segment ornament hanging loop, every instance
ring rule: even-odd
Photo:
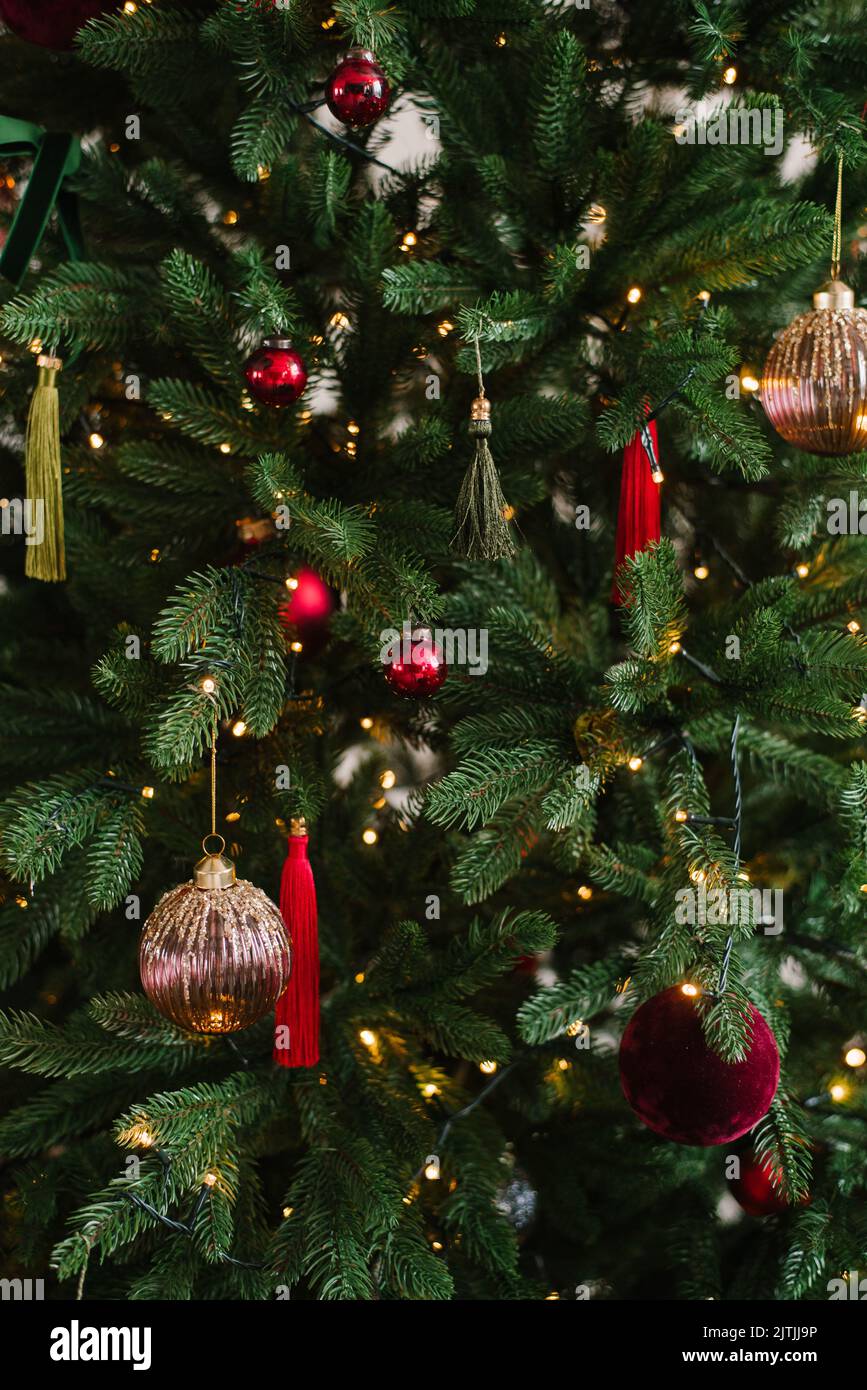
[[[478,394],[481,398],[485,396],[485,390],[482,369],[480,346],[480,340],[477,335],[474,340],[474,345],[476,364],[478,390]]]
[[[850,287],[840,280],[842,248],[842,192],[843,156],[840,154],[838,161],[837,180],[831,258],[831,279],[813,294],[813,305],[815,309],[826,309],[841,310],[852,309],[855,304],[855,296]]]
[[[842,251],[842,190],[843,168],[843,156],[841,153],[838,159],[837,182],[831,260],[831,281],[838,281],[840,277],[840,266]]]
[[[235,864],[225,856],[226,840],[216,830],[216,761],[217,739],[217,709],[214,701],[210,749],[210,783],[211,829],[201,842],[204,857],[196,863],[194,870],[194,883],[199,890],[210,891],[231,887],[236,881]],[[219,850],[208,850],[208,841],[219,841]]]
[[[210,789],[211,811],[211,827],[210,834],[207,838],[221,838],[216,831],[216,762],[217,740],[217,713],[215,705],[213,711],[212,733],[210,753]],[[222,846],[225,848],[225,841]]]

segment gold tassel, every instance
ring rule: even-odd
[[[57,581],[66,579],[60,448],[59,405],[56,377],[62,366],[61,359],[41,354],[37,359],[39,378],[31,400],[26,432],[25,453],[25,469],[27,497],[32,505],[41,510],[41,534],[36,544],[26,546],[25,575],[44,581]]]

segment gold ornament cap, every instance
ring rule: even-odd
[[[290,835],[295,837],[307,835],[307,828],[305,819],[302,817],[294,817],[290,819]]]
[[[486,397],[480,395],[472,400],[470,412],[470,421],[489,421],[491,418],[491,401]]]
[[[204,857],[196,863],[194,870],[194,882],[196,887],[204,891],[222,890],[235,885],[236,876],[234,863],[224,855],[225,841],[220,835],[205,836],[201,846],[205,852]],[[221,849],[215,852],[207,852],[207,841],[212,838],[220,840]]]
[[[815,309],[850,309],[854,307],[855,301],[854,291],[843,282],[838,279],[831,279],[824,284],[813,294],[813,304]]]

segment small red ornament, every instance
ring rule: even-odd
[[[77,31],[89,20],[118,8],[117,3],[100,3],[96,0],[40,0],[37,5],[31,0],[0,0],[0,20],[19,37],[35,44],[57,50],[72,49]]]
[[[638,1009],[625,1029],[620,1050],[620,1075],[623,1092],[632,1109],[649,1129],[678,1143],[705,1146],[727,1143],[746,1133],[767,1113],[779,1083],[780,1061],[774,1037],[761,1014],[750,1004],[752,1034],[746,1059],[730,1065],[713,1052],[705,1040],[695,994],[684,993],[683,987],[672,987],[654,996]]]
[[[751,1216],[761,1217],[791,1210],[791,1206],[773,1181],[773,1168],[769,1165],[761,1164],[751,1149],[740,1155],[740,1177],[728,1181],[729,1188],[741,1207]],[[809,1203],[809,1196],[804,1196],[798,1204],[802,1206]]]
[[[518,959],[513,968],[515,972],[529,975],[535,977],[537,973],[540,961],[540,956],[536,954],[523,955]]]
[[[344,56],[327,81],[325,89],[326,102],[332,114],[349,127],[359,129],[374,123],[387,109],[390,96],[390,87],[385,74],[372,51],[354,47]]]
[[[410,636],[405,632],[400,644],[395,643],[383,665],[385,678],[390,687],[398,694],[407,698],[424,698],[435,693],[446,680],[447,670],[441,649],[435,644],[429,631],[423,628],[413,632]]]
[[[251,395],[258,401],[268,406],[277,407],[295,404],[307,385],[307,371],[302,359],[287,338],[272,337],[266,339],[260,348],[254,351],[244,364],[244,376]]]
[[[294,575],[289,582],[291,597],[280,609],[280,618],[283,625],[293,633],[302,644],[302,649],[308,654],[322,646],[328,638],[330,616],[334,607],[334,595],[329,587],[313,569],[303,568]]]

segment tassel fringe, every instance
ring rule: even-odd
[[[41,509],[41,536],[37,533],[37,543],[26,547],[25,573],[28,577],[50,582],[66,579],[59,423],[59,400],[55,377],[63,364],[59,359],[41,355],[38,360],[39,376],[31,401],[26,430],[25,455],[25,472],[27,497],[33,506]]]
[[[273,1059],[277,1064],[289,1068],[315,1066],[319,1060],[319,959],[317,905],[314,879],[308,856],[308,838],[303,820],[292,821],[287,854],[282,873],[279,905],[292,947],[292,966],[288,986],[276,1004]]]
[[[661,529],[660,483],[662,474],[659,469],[656,421],[651,421],[638,430],[624,450],[620,496],[615,545],[615,564],[611,600],[619,604],[626,602],[628,595],[622,586],[621,567],[626,559],[645,549],[649,543],[660,539]]]
[[[488,442],[491,433],[490,402],[484,397],[478,397],[473,403],[469,432],[476,442],[474,455],[463,480],[456,504],[456,533],[452,546],[454,551],[470,559],[495,560],[514,556],[516,549],[509,524],[507,504],[503,494],[498,473]]]

